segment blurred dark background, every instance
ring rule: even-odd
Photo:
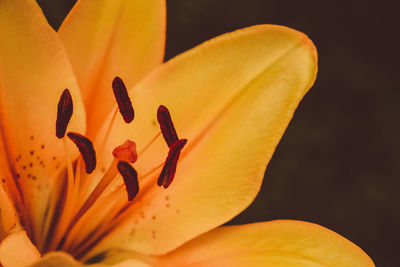
[[[223,33],[247,26],[264,23],[285,25],[304,32],[315,42],[319,52],[319,73],[316,83],[300,105],[268,168],[262,188],[255,202],[243,213],[230,223],[238,224],[276,219],[298,219],[317,223],[336,231],[358,245],[371,256],[377,266],[400,266],[399,251],[400,227],[400,198],[398,194],[400,187],[400,172],[399,109],[400,89],[397,81],[399,65],[398,10],[395,1],[379,1],[261,0],[236,1],[232,0],[168,0],[166,60],[206,40]],[[39,0],[52,26],[58,28],[67,12],[76,0]]]

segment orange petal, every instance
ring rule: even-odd
[[[36,247],[32,243],[28,237],[25,231],[19,231],[21,232],[16,232],[10,235],[1,242],[0,247],[0,261],[3,267],[23,267],[28,266],[39,259],[40,259],[40,254]]]
[[[227,221],[239,213],[251,203],[259,190],[265,169],[299,102],[315,80],[317,69],[316,50],[312,43],[304,34],[285,27],[269,25],[260,25],[233,32],[213,39],[171,60],[153,72],[146,80],[131,91],[136,101],[136,119],[133,125],[125,125],[118,119],[109,138],[110,151],[129,137],[137,143],[139,154],[135,167],[138,171],[141,182],[139,193],[130,210],[131,216],[126,222],[114,231],[114,235],[104,241],[98,252],[110,246],[124,247],[144,253],[161,254],[175,248],[190,239]],[[169,108],[179,137],[189,140],[183,149],[174,181],[166,190],[155,186],[161,168],[145,178],[144,174],[164,161],[169,149],[161,136],[144,152],[140,152],[160,130],[156,120],[156,114],[159,104]]]
[[[0,56],[0,130],[2,155],[6,161],[7,170],[6,185],[24,217],[24,225],[30,229],[32,221],[38,229],[42,224],[45,211],[51,197],[52,176],[65,165],[64,152],[62,143],[55,135],[55,128],[57,105],[62,92],[66,87],[70,90],[74,103],[74,114],[67,129],[80,132],[85,132],[85,116],[80,92],[66,53],[57,35],[47,22],[36,1],[28,0],[2,0],[0,4]]]
[[[32,267],[83,267],[87,266],[88,267],[148,267],[152,266],[141,261],[134,259],[128,259],[115,264],[109,264],[101,262],[96,264],[83,264],[76,261],[73,257],[66,253],[62,252],[51,252],[43,257],[42,259],[31,266]]]
[[[280,220],[236,226],[221,227],[198,237],[166,255],[159,258],[159,262],[154,266],[216,266],[221,267],[250,266],[294,266],[298,267],[323,266],[358,267],[374,266],[373,262],[365,252],[345,238],[326,228],[315,224],[298,221]]]
[[[152,265],[142,262],[138,260],[133,259],[129,259],[119,263],[111,266],[114,267],[151,267]]]
[[[38,261],[31,265],[29,266],[32,267],[83,267],[84,265],[78,262],[71,256],[66,253],[62,252],[52,252],[50,253],[45,255]],[[99,266],[93,265],[93,267],[97,267]]]
[[[0,186],[0,211],[2,223],[2,228],[6,233],[10,230],[16,225],[17,221],[17,216],[13,203],[8,196],[5,191],[3,187],[4,186]]]
[[[165,0],[132,0],[128,1],[122,0],[79,0],[59,29],[59,35],[66,48],[81,87],[88,114],[89,134],[95,131],[115,105],[115,101],[112,91],[111,84],[115,76],[120,76],[129,87],[133,86],[156,66],[162,62],[164,52],[165,34]]]

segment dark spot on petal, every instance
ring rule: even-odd
[[[130,233],[130,237],[131,235],[132,237],[135,232],[135,228],[133,228]]]

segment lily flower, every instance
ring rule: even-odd
[[[163,64],[165,33],[165,0],[79,0],[57,33],[50,26],[34,0],[0,0],[0,174],[1,178],[0,195],[1,220],[0,227],[0,262],[3,267],[45,266],[190,266],[373,266],[371,259],[358,247],[343,237],[321,226],[306,222],[282,220],[238,226],[217,227],[233,218],[252,202],[260,188],[266,166],[301,99],[315,81],[317,70],[317,52],[312,42],[302,33],[282,26],[258,25],[223,35],[202,44]]]

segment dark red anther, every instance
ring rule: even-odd
[[[119,110],[123,118],[126,123],[130,123],[134,118],[134,110],[125,85],[121,78],[117,77],[115,77],[112,83],[112,86],[115,97],[118,104]]]
[[[168,109],[164,106],[162,105],[158,107],[157,114],[157,119],[160,125],[161,131],[166,142],[169,147],[171,147],[177,140],[178,142],[178,137],[173,123]]]
[[[65,89],[62,94],[58,103],[57,111],[56,128],[56,136],[59,138],[63,138],[65,135],[66,130],[71,117],[73,112],[73,104],[71,95],[68,89]]]
[[[123,161],[119,161],[117,165],[118,170],[121,175],[123,178],[128,195],[128,199],[129,201],[133,200],[139,191],[138,175],[137,174],[136,170],[127,162]]]
[[[165,188],[169,187],[173,180],[175,175],[177,164],[181,151],[187,142],[187,139],[181,139],[177,141],[170,147],[170,149],[168,155],[162,170],[157,182],[158,186],[162,186]]]
[[[77,133],[71,132],[70,131],[67,135],[75,144],[78,148],[80,152],[85,163],[86,172],[90,174],[95,169],[96,165],[96,157],[92,142],[89,139],[82,135]]]

